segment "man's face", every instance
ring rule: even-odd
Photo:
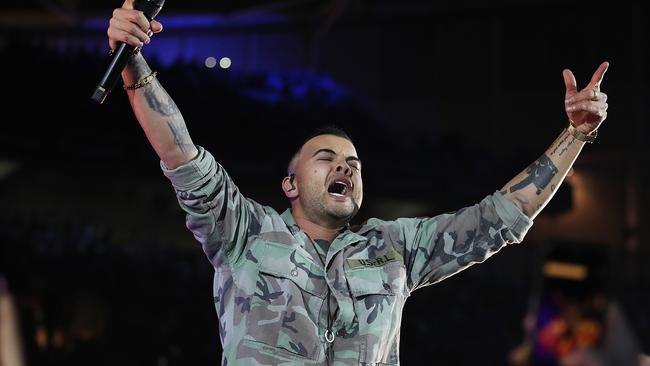
[[[294,170],[295,176],[295,183],[298,189],[297,204],[305,215],[314,222],[325,225],[339,225],[348,223],[357,212],[361,205],[363,196],[363,191],[361,173],[361,163],[357,156],[355,148],[349,140],[333,135],[321,135],[308,140],[303,146],[297,157]]]

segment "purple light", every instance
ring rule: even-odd
[[[214,14],[186,14],[182,15],[170,15],[166,16],[162,15],[157,18],[164,25],[165,29],[191,29],[204,28],[235,27],[284,24],[289,20],[287,16],[276,14],[262,14],[241,16],[237,17]],[[108,26],[108,18],[88,18],[80,21],[80,27],[87,30],[105,30]]]

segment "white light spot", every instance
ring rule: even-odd
[[[205,66],[208,68],[213,68],[216,64],[216,60],[214,57],[210,56],[205,59]]]
[[[220,59],[219,64],[222,69],[226,69],[230,67],[231,65],[231,59],[227,57],[224,57]]]

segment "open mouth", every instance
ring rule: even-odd
[[[353,186],[351,181],[348,179],[337,178],[328,186],[328,193],[333,194],[331,195],[342,197],[349,196],[352,191]]]

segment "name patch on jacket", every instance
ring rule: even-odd
[[[402,256],[398,252],[393,249],[383,255],[376,258],[370,259],[347,259],[347,262],[350,269],[354,269],[364,267],[375,267],[382,266],[390,262],[402,260]]]

